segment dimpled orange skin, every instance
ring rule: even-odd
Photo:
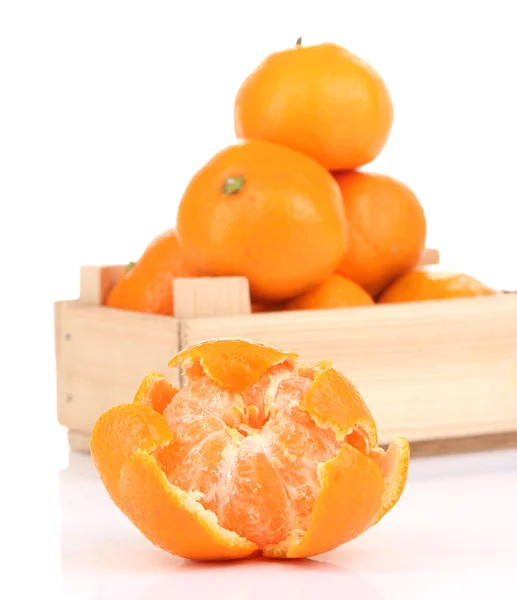
[[[260,554],[277,558],[300,558],[326,552],[354,538],[380,520],[397,503],[405,486],[409,462],[409,445],[404,438],[396,438],[386,451],[378,448],[376,425],[358,390],[326,361],[313,367],[296,364],[297,355],[262,344],[238,339],[222,339],[203,341],[182,351],[170,361],[170,366],[183,366],[187,383],[182,391],[166,385],[162,374],[151,373],[140,385],[134,402],[109,409],[98,420],[92,433],[91,450],[93,461],[114,503],[153,544],[171,553],[195,560],[235,559]],[[164,396],[171,398],[164,410]]]
[[[177,218],[177,227],[182,249],[189,260],[205,274],[214,276],[243,275],[249,279],[252,300],[277,301],[292,297],[325,280],[335,270],[346,250],[347,232],[345,215],[338,186],[329,173],[311,158],[282,146],[260,141],[251,141],[228,147],[217,154],[193,176],[180,202]],[[232,194],[225,188],[226,183],[240,179],[242,186]]]
[[[193,277],[198,274],[197,270],[185,260],[184,256],[179,246],[178,238],[175,230],[171,229],[162,233],[149,244],[140,258],[117,282],[110,292],[104,304],[109,307],[147,313],[166,315],[173,315],[174,310],[173,299],[173,277]]]
[[[341,191],[349,225],[348,250],[337,269],[338,273],[356,282],[374,298],[400,275],[414,268],[419,262],[424,248],[427,229],[425,216],[422,206],[410,188],[394,178],[379,174],[360,172],[334,173]]]
[[[378,303],[391,303],[421,301],[493,295],[497,292],[469,275],[458,273],[446,273],[422,269],[417,269],[403,275],[388,287],[378,299]]]
[[[336,308],[366,306],[375,304],[372,297],[356,283],[338,274],[333,274],[332,276],[319,285],[305,293],[285,303],[284,308],[290,310],[325,309]]]
[[[314,158],[329,170],[350,170],[369,163],[381,152],[388,138],[393,120],[393,108],[390,96],[385,84],[379,75],[370,65],[338,45],[325,43],[312,46],[297,46],[269,55],[244,81],[236,96],[234,112],[235,131],[238,138],[267,140],[293,148]]]

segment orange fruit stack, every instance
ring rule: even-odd
[[[253,312],[334,308],[370,305],[382,298],[382,302],[400,302],[494,293],[490,288],[469,285],[467,277],[457,273],[454,285],[441,286],[431,282],[434,291],[423,292],[412,283],[422,276],[420,272],[398,283],[398,279],[417,269],[424,249],[427,229],[424,211],[412,189],[394,177],[360,170],[378,156],[387,143],[393,121],[393,103],[385,82],[370,64],[332,42],[304,47],[300,38],[294,46],[271,54],[251,72],[237,91],[234,106],[234,120],[237,143],[220,151],[194,174],[179,203],[175,230],[168,231],[154,241],[130,271],[115,285],[106,302],[110,307],[173,315],[172,279],[176,277],[241,275],[249,279]]]
[[[237,339],[209,340],[183,350],[168,363],[173,367],[183,366],[187,382],[179,392],[161,375],[152,373],[143,381],[133,403],[113,407],[100,416],[92,432],[91,457],[112,500],[152,543],[169,552],[188,558],[208,560],[240,558],[257,554],[277,558],[300,558],[326,552],[352,539],[377,523],[399,500],[407,478],[410,446],[405,438],[396,438],[385,452],[377,446],[377,427],[357,388],[326,361],[313,366],[299,364],[295,354],[260,344]]]

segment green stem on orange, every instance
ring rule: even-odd
[[[222,192],[226,195],[232,195],[236,194],[241,191],[244,186],[245,181],[245,177],[242,175],[234,177],[228,177],[223,184],[222,188]]]
[[[302,45],[302,37],[298,37],[296,41],[296,47],[301,47]]]
[[[125,272],[126,273],[127,273],[132,270],[136,263],[132,261],[131,261],[126,265]]]

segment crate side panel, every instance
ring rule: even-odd
[[[382,441],[386,442],[395,435],[405,435],[412,440],[425,440],[517,430],[517,297],[501,296],[494,297],[414,303],[336,310],[262,314],[231,318],[187,320],[181,326],[182,346],[212,337],[240,336],[269,343],[298,352],[302,361],[313,363],[327,358],[357,385],[376,419]]]
[[[174,318],[149,315],[85,305],[79,302],[62,303],[60,310],[60,339],[58,343],[60,358],[57,368],[58,376],[58,416],[60,423],[72,429],[90,432],[97,417],[106,409],[120,403],[131,402],[139,384],[148,373],[153,371],[165,373],[176,386],[179,382],[178,371],[167,368],[167,361],[179,350],[178,321]]]

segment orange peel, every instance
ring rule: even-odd
[[[372,525],[380,509],[384,486],[384,479],[378,466],[369,458],[351,446],[344,445],[336,458],[330,460],[320,466],[320,476],[322,483],[322,489],[316,500],[313,510],[311,522],[305,534],[300,540],[267,548],[263,555],[274,557],[303,558],[323,553],[345,543],[358,536]],[[357,480],[362,483],[357,486]]]
[[[162,374],[153,372],[146,376],[140,385],[134,398],[133,403],[138,404],[144,404],[150,406],[157,412],[162,414],[172,399],[179,391],[176,387],[172,385],[166,377]]]
[[[400,437],[396,437],[390,444],[386,452],[380,449],[372,453],[372,457],[381,470],[385,483],[381,506],[375,520],[375,524],[397,503],[404,489],[408,476],[410,456],[410,446],[407,439]]]
[[[153,457],[139,449],[123,467],[120,479],[120,486],[124,512],[149,540],[162,549],[186,558],[202,560],[244,558],[258,551],[258,546],[232,532],[224,529],[218,525],[214,514],[206,510],[190,495],[176,486],[171,485]]]
[[[121,469],[127,460],[138,450],[150,451],[171,441],[173,436],[163,416],[153,410],[150,406],[137,404],[124,404],[109,409],[100,416],[93,429],[90,448],[93,461],[110,496],[116,505],[120,507],[119,482]]]
[[[222,386],[239,390],[245,389],[257,381],[264,372],[270,367],[285,361],[293,361],[299,357],[296,353],[284,352],[269,345],[253,342],[228,338],[211,340],[192,345],[179,353],[169,362],[168,367],[183,367],[187,372],[199,373],[200,368],[214,381]]]
[[[406,483],[409,463],[409,443],[403,438],[395,438],[386,451],[377,447],[377,429],[373,418],[356,387],[327,362],[311,367],[296,364],[296,354],[241,339],[223,339],[199,343],[178,353],[168,364],[186,368],[187,382],[179,392],[160,374],[152,373],[143,380],[133,403],[114,407],[99,417],[92,435],[91,449],[93,461],[112,500],[152,543],[170,553],[198,561],[242,558],[258,554],[278,558],[302,558],[326,552],[353,539],[375,524],[398,502]]]
[[[355,432],[364,434],[368,447],[373,448],[377,446],[378,439],[376,425],[370,412],[356,387],[346,378],[332,367],[330,363],[322,362],[316,372],[314,381],[300,404],[300,408],[307,411],[321,428],[331,428],[340,442],[347,436]]]

